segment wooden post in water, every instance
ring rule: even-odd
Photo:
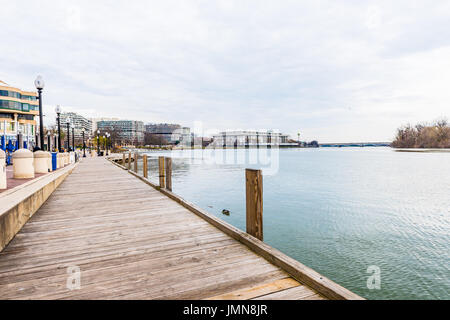
[[[263,241],[263,187],[262,174],[261,170],[246,169],[246,232],[251,235],[262,241]]]
[[[128,156],[128,160],[127,169],[130,170],[131,168],[131,152],[129,152]]]
[[[147,155],[143,155],[143,174],[144,178],[148,178],[148,159]]]
[[[165,171],[164,169],[165,161],[163,156],[161,156],[158,158],[159,166],[159,182],[160,188],[165,188]]]
[[[122,164],[122,166],[125,166],[125,159],[126,161],[125,153],[123,153]]]
[[[138,171],[138,161],[139,155],[140,154],[136,153],[134,155],[134,172],[137,173]]]
[[[168,156],[165,160],[166,182],[166,189],[169,189],[167,190],[172,191],[172,159],[169,157]]]

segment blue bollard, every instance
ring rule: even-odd
[[[57,154],[59,153],[55,152],[53,152],[51,153],[52,157],[52,171],[55,171],[57,168]]]

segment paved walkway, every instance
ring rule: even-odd
[[[14,166],[10,165],[6,167],[7,184],[7,188],[5,189],[0,189],[0,193],[1,193],[14,188],[18,186],[26,183],[40,177],[47,174],[43,174],[35,173],[35,178],[27,179],[14,179],[13,176],[13,167]]]

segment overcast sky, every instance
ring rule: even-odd
[[[299,131],[305,140],[317,139],[322,142],[365,141],[391,141],[397,127],[408,122],[429,121],[450,115],[450,1],[360,1],[282,1],[243,0],[165,1],[70,1],[0,0],[0,79],[23,89],[34,89],[33,82],[38,73],[42,75],[46,83],[44,101],[46,122],[54,121],[54,106],[59,103],[65,110],[74,111],[89,117],[98,116],[134,119],[146,122],[174,122],[193,127],[193,121],[202,121],[205,129],[277,129],[295,136]]]

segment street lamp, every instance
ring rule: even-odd
[[[99,157],[100,153],[100,144],[99,140],[100,130],[97,130],[97,154]]]
[[[86,157],[85,148],[85,128],[82,128],[82,132],[83,146],[83,155],[84,159]]]
[[[51,145],[51,134],[49,130],[47,133],[47,151],[51,152],[52,151],[50,147]]]
[[[72,151],[75,151],[74,134],[74,129],[75,127],[73,123],[71,124],[72,132],[72,149],[73,147]]]
[[[56,115],[57,113],[57,117],[58,135],[58,142],[57,149],[58,147],[58,152],[61,152],[61,135],[60,118],[61,109],[60,105],[57,105],[55,109]]]
[[[111,145],[111,146],[113,153],[114,151],[115,143],[114,136],[115,138],[114,132],[115,134],[114,129],[115,131],[114,127],[111,128],[112,132]]]
[[[67,118],[66,122],[67,128],[67,143],[68,151],[70,151],[70,118]]]
[[[106,137],[105,144],[106,155],[108,155],[108,151],[109,143],[108,139],[110,135],[107,131],[105,134]]]
[[[42,100],[42,91],[45,85],[42,76],[39,75],[36,79],[34,83],[35,83],[35,86],[38,91],[39,109],[40,129],[40,144],[42,150],[44,143],[43,121]]]

